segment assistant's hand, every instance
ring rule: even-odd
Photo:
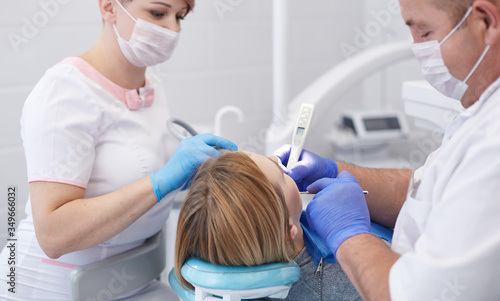
[[[174,154],[166,164],[158,171],[151,175],[151,179],[155,193],[159,201],[169,193],[181,187],[196,171],[199,166],[208,159],[212,157],[217,157],[221,154],[214,147],[224,148],[230,150],[237,150],[237,146],[229,140],[209,134],[203,134],[188,138],[183,139]]]
[[[307,150],[303,150],[298,162],[292,166],[285,167],[281,166],[284,172],[294,179],[300,191],[305,191],[308,186],[318,180],[324,178],[335,178],[338,173],[338,168],[336,163],[332,160],[321,157]],[[284,145],[275,151],[273,155],[277,156],[284,165],[288,163],[291,147],[290,145]]]
[[[338,248],[345,240],[353,236],[364,233],[370,233],[370,220],[369,213],[363,191],[354,177],[348,171],[343,171],[334,179],[323,179],[319,180],[308,187],[308,192],[317,194],[309,204],[306,211],[309,224],[317,231],[333,253],[335,255]]]

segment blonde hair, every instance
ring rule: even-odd
[[[201,166],[193,181],[189,192],[181,209],[178,222],[175,249],[175,272],[181,284],[185,287],[192,289],[194,287],[181,276],[181,268],[188,259],[194,257],[213,264],[228,266],[251,266],[277,262],[292,262],[287,252],[286,238],[289,233],[289,217],[283,193],[280,187],[274,187],[257,165],[249,156],[241,152],[228,152],[215,159],[210,159]]]

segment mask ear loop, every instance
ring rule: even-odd
[[[479,66],[482,61],[489,50],[491,46],[492,45],[487,45],[485,49],[479,59],[476,63],[475,65],[469,74],[463,82],[467,82],[472,75]]]
[[[115,0],[119,7],[121,7],[124,12],[135,22],[137,23],[137,21],[123,6],[119,1],[120,0]],[[119,34],[115,24],[113,24],[113,27],[116,34],[118,38],[121,38],[120,34]]]
[[[445,36],[445,37],[439,44],[440,46],[454,33],[459,29],[471,13],[473,9],[473,7],[469,7],[469,8],[461,20],[452,30],[449,34]]]
[[[118,1],[120,0],[115,0],[116,2],[129,17],[136,22],[138,21],[124,8],[124,6]]]

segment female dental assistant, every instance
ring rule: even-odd
[[[27,163],[30,195],[26,208],[27,218],[21,222],[17,230],[16,282],[15,293],[9,292],[7,283],[9,250],[4,248],[0,260],[0,300],[70,300],[68,277],[73,267],[98,261],[141,245],[145,239],[160,231],[165,223],[172,205],[173,192],[182,186],[202,161],[220,154],[213,146],[235,150],[236,146],[230,141],[207,134],[184,140],[171,157],[169,150],[177,145],[167,134],[165,124],[167,117],[165,96],[161,89],[161,83],[146,73],[146,67],[160,63],[170,58],[177,43],[181,20],[194,7],[194,0],[98,0],[104,24],[101,35],[96,45],[79,57],[67,58],[48,70],[33,90],[25,104],[22,117],[22,134]],[[154,280],[148,285],[126,296],[119,296],[125,300],[171,300],[169,287]]]
[[[414,171],[369,169],[331,161],[307,152],[303,153],[302,160],[288,171],[297,182],[316,195],[307,208],[308,220],[327,243],[348,276],[365,300],[433,300],[500,300],[500,237],[498,227],[500,212],[500,198],[498,192],[500,174],[500,0],[400,0],[403,17],[410,28],[415,42],[413,49],[427,81],[445,95],[461,102],[465,110],[454,119],[446,131],[440,148],[430,155],[424,166]],[[369,233],[369,218],[387,226],[395,227],[392,250]],[[289,155],[289,147],[280,152],[280,158],[285,164]],[[365,201],[362,190],[371,191]]]

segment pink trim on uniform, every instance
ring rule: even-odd
[[[49,264],[62,267],[73,269],[77,267],[77,265],[73,265],[59,262],[52,260],[44,258],[41,259],[42,263],[44,263]]]
[[[36,177],[34,178],[30,178],[28,181],[28,183],[37,182],[48,182],[57,183],[66,184],[79,187],[82,188],[87,189],[87,185],[72,181],[58,179],[42,177]]]
[[[107,78],[83,59],[79,57],[69,57],[64,59],[56,65],[64,64],[68,64],[72,65],[76,67],[87,77],[99,85],[116,99],[126,104],[127,104],[126,97],[126,93],[130,91],[130,89],[126,89],[118,85]],[[149,88],[150,86],[148,81],[146,80],[145,88]]]

